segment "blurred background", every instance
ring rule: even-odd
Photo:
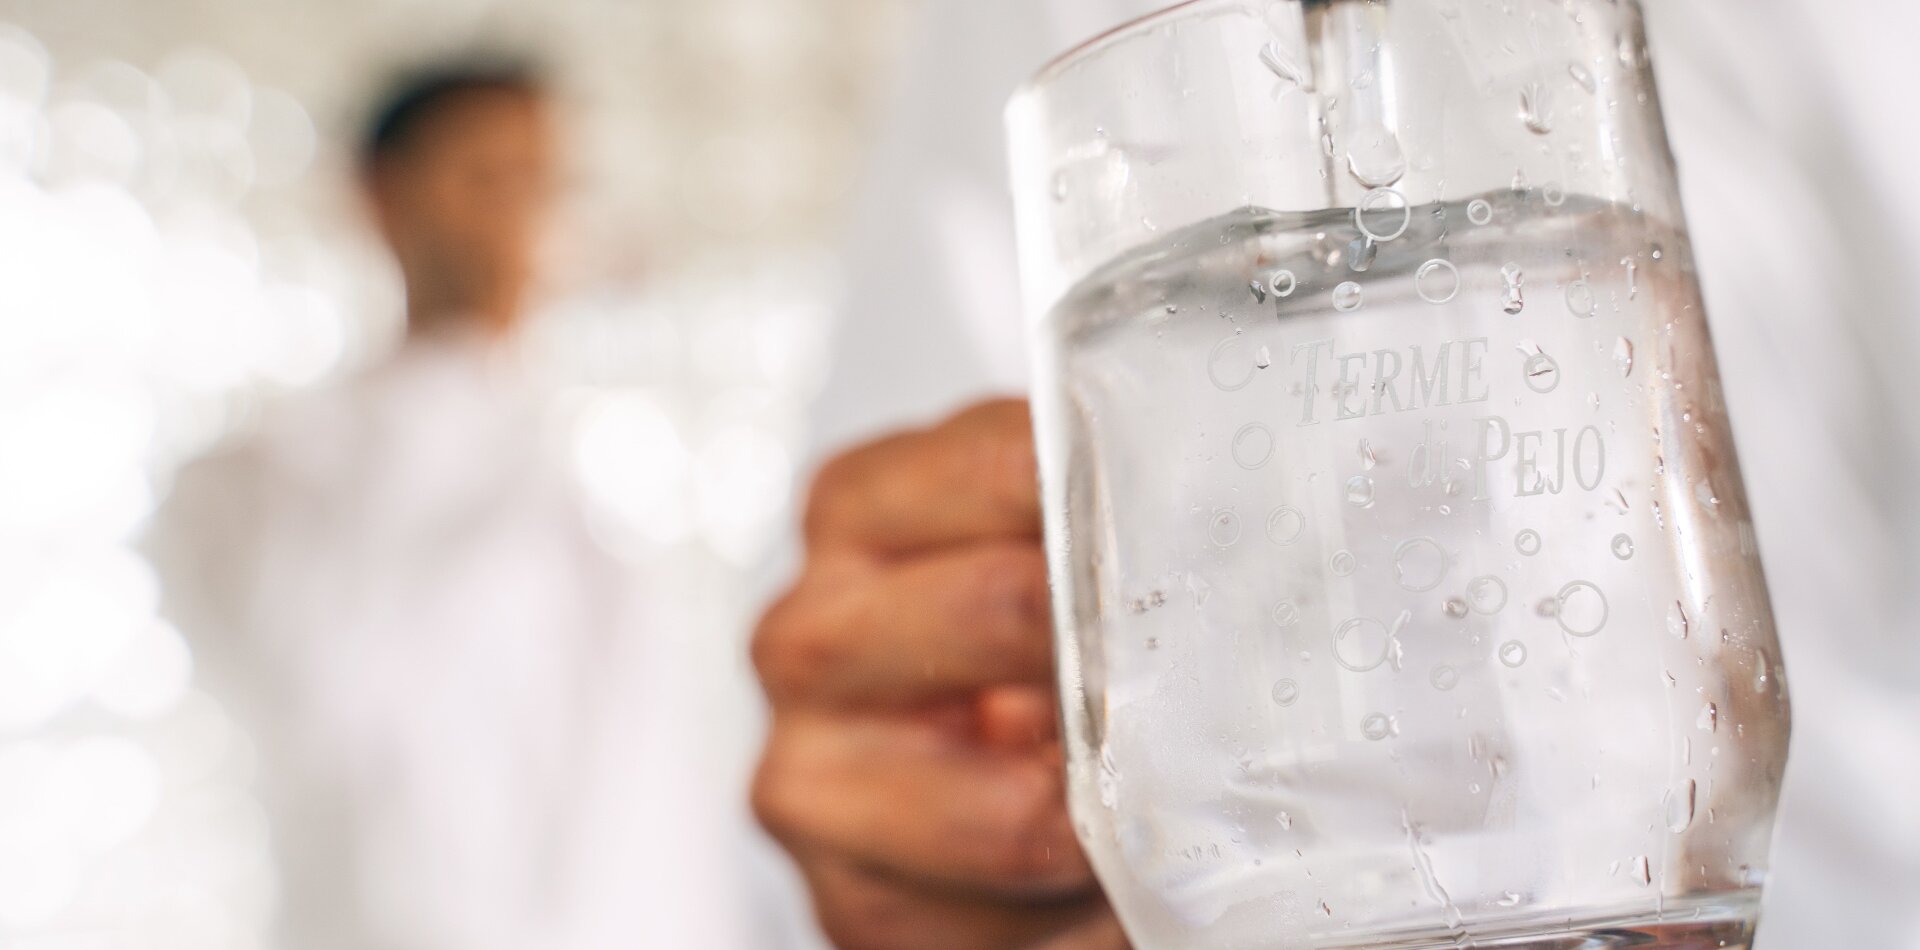
[[[1000,175],[999,102],[1034,63],[1151,2],[959,0],[0,0],[0,948],[785,947],[811,940],[800,893],[739,803],[761,726],[742,641],[788,547],[795,483],[827,446],[1021,382],[1013,269]],[[1915,11],[1868,0],[1648,1],[1667,108],[1794,683],[1797,721],[1764,950],[1912,946],[1920,813],[1905,802],[1920,774],[1920,640],[1914,637],[1917,310],[1909,281],[1920,203],[1905,171],[1920,142],[1903,103],[1919,87],[1910,60],[1871,52],[1920,28]],[[529,54],[545,69],[562,141],[557,211],[510,374],[485,355],[450,383],[431,364],[403,363],[403,284],[357,188],[357,147],[377,99],[412,68],[476,53]],[[504,488],[466,443],[407,436],[449,428],[439,416],[396,442],[432,480],[369,510],[411,531],[463,510],[510,510],[523,520],[425,535],[438,547],[396,550],[376,523],[342,528],[336,492],[255,499],[260,481],[191,473],[239,465],[296,477],[342,463],[298,451],[371,385],[435,392],[520,413],[471,437],[524,463]],[[602,620],[590,649],[492,640],[468,650],[393,650],[376,615],[323,599],[340,579],[286,554],[286,537],[327,538],[370,604],[388,582],[477,594],[418,608],[457,632],[541,609],[490,580],[522,567]],[[221,611],[192,601],[190,588],[240,592],[265,580],[290,599]],[[287,642],[244,648],[225,630],[265,616]],[[301,652],[303,624],[338,627],[335,652]],[[218,530],[184,500],[241,512]],[[535,812],[564,818],[534,834],[510,819]],[[566,718],[574,701],[612,730]]]
[[[673,642],[651,661],[701,688],[683,703],[700,740],[655,767],[699,794],[734,796],[750,763],[759,714],[736,638],[754,610],[755,573],[785,526],[808,400],[819,385],[838,284],[830,256],[879,81],[899,41],[895,0],[690,0],[191,2],[8,0],[0,5],[0,946],[241,948],[272,945],[289,860],[321,861],[308,841],[277,849],[258,796],[259,732],[200,673],[225,661],[203,631],[175,627],[141,538],[183,463],[245,441],[274,402],[292,391],[325,391],[392,354],[402,339],[401,283],[355,192],[354,149],[376,99],[407,69],[485,51],[534,56],[554,88],[564,143],[559,219],[527,333],[529,361],[558,408],[540,449],[568,474],[593,540],[654,590],[672,590],[674,619],[647,634]],[[685,900],[696,884],[655,889],[657,900]],[[430,883],[388,884],[417,897]]]

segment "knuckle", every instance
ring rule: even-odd
[[[974,589],[967,592],[973,602],[984,605],[1022,630],[1046,624],[1050,605],[1050,592],[1044,551],[1036,545],[1007,545],[984,555],[972,579]]]
[[[1063,874],[1071,874],[1079,846],[1071,831],[1062,779],[1050,770],[1036,766],[1022,775],[998,809],[990,870],[1010,881],[1029,884],[1059,881]]]
[[[776,738],[768,747],[755,771],[749,793],[750,806],[757,821],[769,834],[782,843],[790,843],[796,839],[803,827],[802,812],[794,798],[800,784],[792,780],[787,761],[778,747]]]
[[[833,628],[799,591],[795,591],[770,609],[756,630],[750,648],[751,659],[763,686],[770,695],[779,696],[805,692],[816,685],[839,663],[843,647]]]

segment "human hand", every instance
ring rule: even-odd
[[[824,930],[844,950],[1123,950],[1126,943],[1076,842],[1066,806],[1052,673],[1049,604],[1031,432],[1024,401],[979,404],[933,429],[897,435],[849,452],[824,467],[812,492],[805,524],[807,559],[800,581],[764,616],[754,642],[754,660],[773,709],[771,733],[754,786],[754,806],[762,822],[792,853],[809,883]]]

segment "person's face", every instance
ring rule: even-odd
[[[397,151],[380,160],[371,172],[370,189],[379,225],[397,256],[408,283],[409,299],[417,321],[473,317],[505,330],[517,317],[534,272],[536,249],[551,201],[555,150],[548,106],[530,92],[501,89],[461,92],[444,101]]]

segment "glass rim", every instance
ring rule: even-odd
[[[1069,67],[1129,36],[1149,28],[1164,20],[1173,19],[1183,15],[1193,8],[1229,3],[1235,0],[1181,0],[1183,1],[1125,21],[1078,43],[1048,60],[1015,89],[1013,99],[1022,98],[1044,86]]]

